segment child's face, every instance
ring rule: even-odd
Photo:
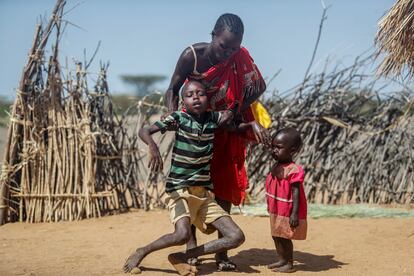
[[[202,115],[206,110],[208,105],[208,101],[206,92],[202,84],[198,82],[191,82],[187,84],[182,93],[182,99],[187,112],[197,115]]]
[[[211,45],[214,56],[215,59],[220,62],[227,60],[229,58],[240,49],[240,47],[242,40],[242,36],[235,34],[225,29],[218,34],[214,35],[212,41]]]
[[[292,155],[294,151],[292,147],[289,142],[288,136],[283,134],[277,134],[272,141],[272,157],[280,162],[287,162],[292,160]]]

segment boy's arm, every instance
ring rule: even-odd
[[[298,226],[299,224],[298,216],[299,202],[299,189],[300,183],[298,182],[291,184],[292,188],[292,195],[293,203],[292,212],[290,218],[290,226],[294,228]]]
[[[144,127],[139,130],[139,136],[143,142],[147,144],[149,147],[149,160],[148,167],[149,169],[155,171],[162,170],[163,166],[163,163],[158,147],[152,137],[152,134],[161,131],[160,127],[154,124],[154,125]]]

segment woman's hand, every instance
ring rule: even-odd
[[[256,139],[259,143],[264,143],[262,144],[268,145],[270,141],[269,133],[268,133],[267,129],[266,129],[257,122],[255,121],[254,120],[251,124],[252,130],[254,134]]]
[[[165,133],[165,131],[177,131],[178,129],[178,123],[176,121],[172,121],[174,122],[169,123],[163,131],[162,133]],[[170,116],[174,111],[171,111],[166,113],[162,115],[161,116],[161,121],[164,121],[166,117]]]
[[[156,144],[149,144],[149,159],[148,168],[152,171],[159,171],[163,169],[163,161],[160,154],[159,150]]]

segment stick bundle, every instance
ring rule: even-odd
[[[98,78],[92,90],[88,87],[87,68],[77,61],[75,71],[62,72],[58,59],[64,1],[58,0],[46,28],[38,25],[30,55],[24,70],[15,102],[12,109],[6,151],[0,179],[0,225],[6,221],[47,222],[65,220],[78,220],[83,218],[98,217],[104,214],[124,211],[131,207],[148,209],[161,204],[162,189],[151,183],[157,180],[157,175],[147,174],[144,150],[138,143],[137,128],[150,119],[154,113],[160,113],[162,107],[156,104],[149,106],[143,101],[128,110],[124,115],[120,116],[115,113],[108,91],[106,78],[107,64],[102,64]],[[51,33],[57,34],[51,56],[46,63],[44,50]]]

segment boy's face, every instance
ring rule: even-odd
[[[182,93],[182,99],[187,112],[197,115],[202,115],[206,110],[208,105],[208,101],[206,92],[202,84],[198,82],[192,81],[187,84],[184,88],[183,92]]]

